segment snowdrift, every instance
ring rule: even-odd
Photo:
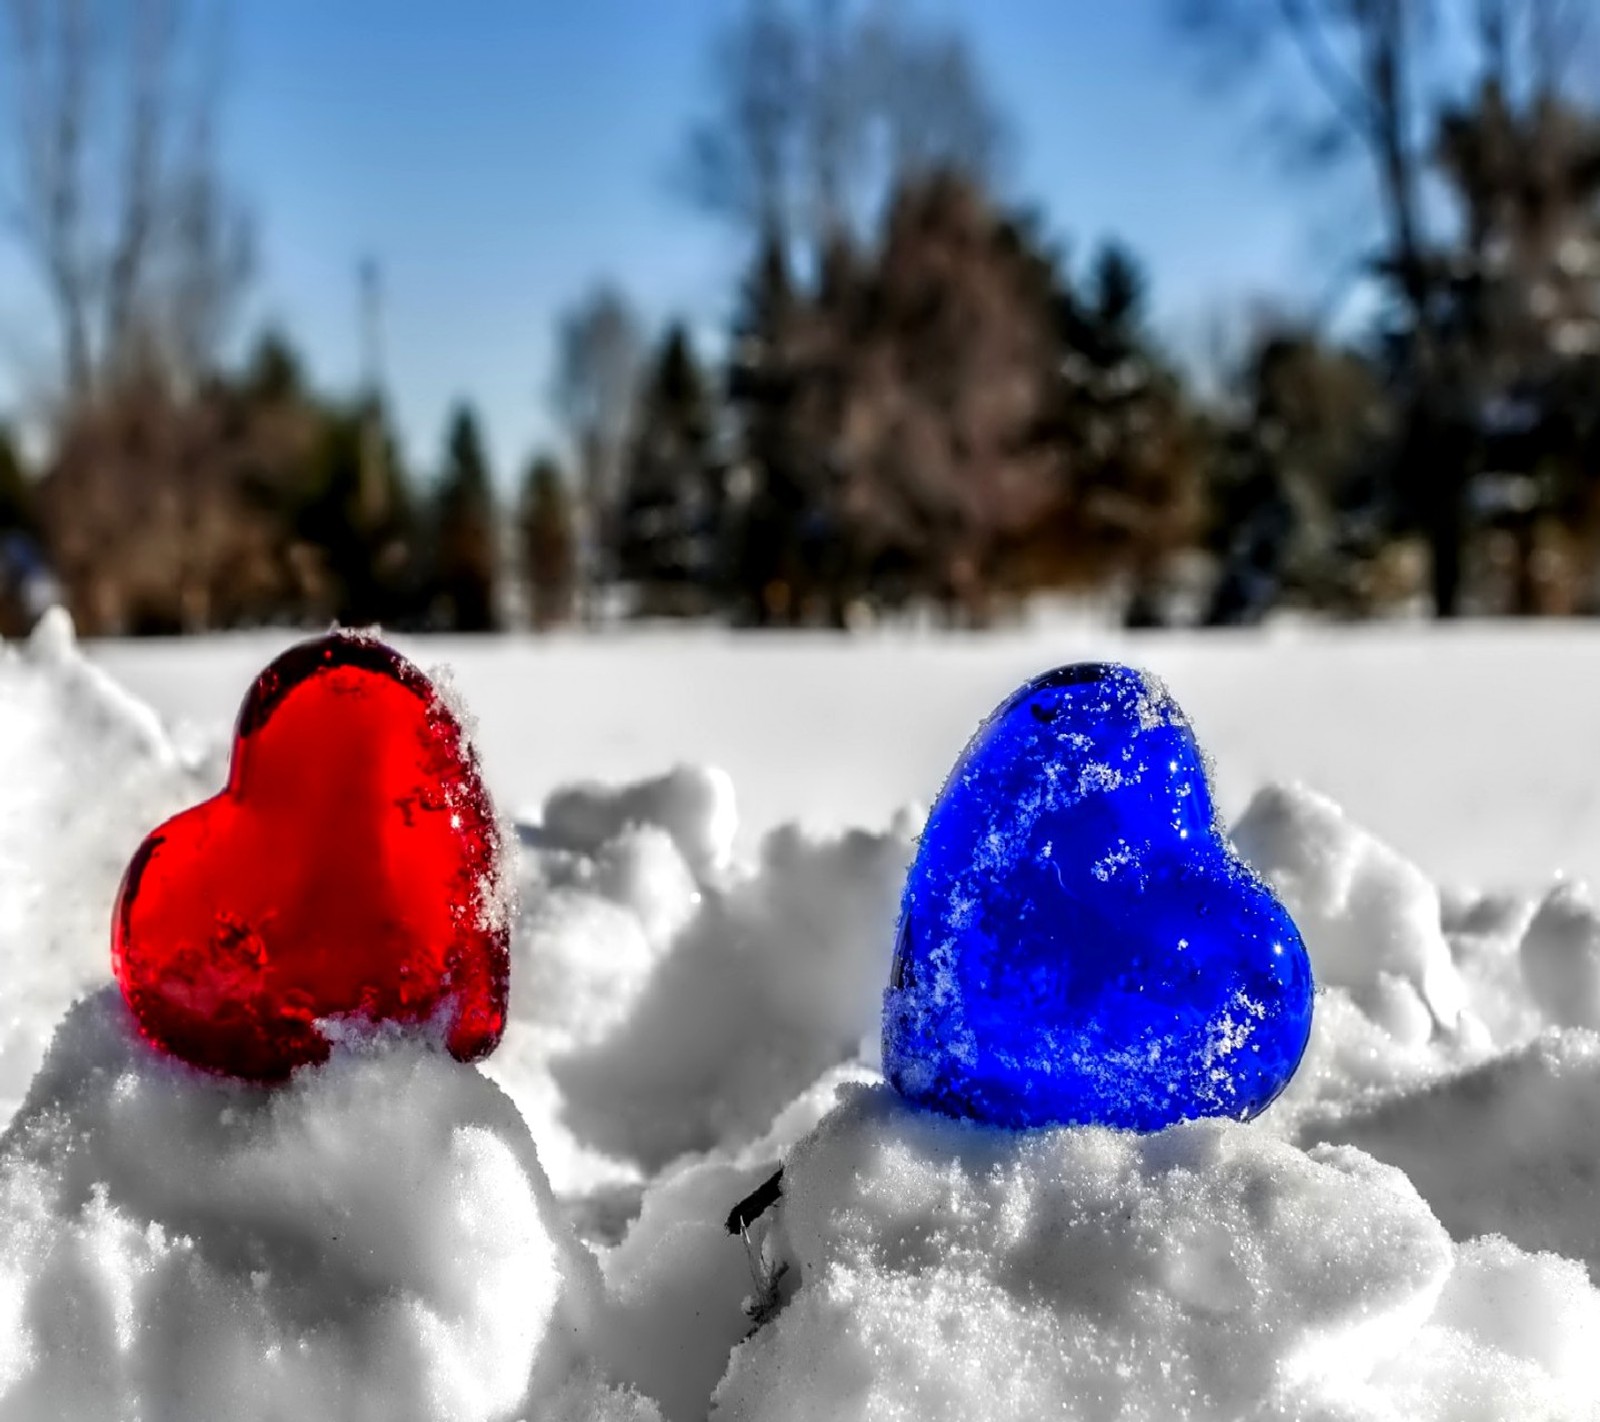
[[[1457,1247],[1402,1173],[1349,1146],[1299,1149],[1236,1123],[1189,1123],[1148,1138],[1091,1128],[1012,1136],[917,1113],[882,1085],[856,1089],[791,1156],[775,1252],[799,1287],[771,1324],[738,1349],[716,1395],[719,1414],[784,1422],[841,1417],[1034,1419],[1042,1415],[1205,1418],[1347,1416],[1423,1418],[1585,1416],[1600,1400],[1589,1350],[1600,1340],[1600,1299],[1577,1264],[1488,1239]]]
[[[5,1403],[23,1417],[275,1418],[287,1415],[485,1419],[510,1415],[532,1386],[570,1370],[570,1352],[594,1310],[599,1270],[563,1226],[525,1125],[508,1099],[480,1074],[428,1045],[397,1041],[342,1054],[275,1092],[219,1079],[158,1056],[138,1036],[115,988],[102,988],[72,1007],[0,1149],[0,1208],[9,1225],[0,1258],[12,1310],[0,1374],[13,1382]]]
[[[0,769],[11,809],[0,840],[0,1418],[703,1419],[1085,1418],[1592,1419],[1600,1415],[1600,1224],[1600,914],[1575,882],[1497,897],[1447,892],[1326,799],[1295,784],[1264,788],[1236,824],[1235,842],[1296,914],[1321,984],[1310,1050],[1290,1089],[1258,1122],[1195,1122],[1147,1138],[1087,1128],[1011,1134],[917,1113],[884,1086],[876,1069],[879,1006],[917,817],[826,836],[780,826],[747,861],[738,851],[735,784],[689,765],[634,783],[566,787],[518,828],[520,897],[507,1039],[481,1069],[457,1064],[427,1039],[368,1036],[274,1090],[221,1080],[159,1057],[138,1036],[109,981],[106,921],[125,858],[151,823],[216,788],[220,758],[181,751],[157,717],[82,658],[61,618],[0,660]]]

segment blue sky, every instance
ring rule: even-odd
[[[357,375],[356,263],[364,253],[378,258],[386,280],[386,374],[412,460],[433,461],[449,403],[470,396],[484,417],[500,475],[508,478],[536,445],[555,438],[547,397],[555,315],[593,282],[614,278],[652,320],[680,312],[712,334],[725,314],[741,257],[737,238],[678,198],[670,176],[707,77],[709,36],[738,0],[233,0],[227,157],[261,222],[262,266],[252,321],[279,320],[298,340],[319,380],[347,386]],[[1268,155],[1244,108],[1205,90],[1164,24],[1165,0],[910,0],[910,9],[964,26],[1016,133],[1010,195],[1042,205],[1053,229],[1075,251],[1116,232],[1148,261],[1158,326],[1174,343],[1193,345],[1206,313],[1254,294],[1315,287],[1316,226]]]

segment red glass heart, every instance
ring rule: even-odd
[[[373,1022],[441,1022],[449,1052],[465,1061],[488,1054],[504,1032],[509,973],[508,930],[499,901],[500,843],[490,799],[459,722],[420,669],[370,636],[339,632],[292,647],[258,676],[239,713],[227,786],[219,795],[168,820],[145,839],[125,873],[113,921],[113,970],[145,1037],[192,1064],[245,1077],[271,1080],[330,1053],[318,1020],[353,1017]]]

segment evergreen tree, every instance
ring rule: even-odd
[[[544,630],[567,621],[572,617],[578,571],[573,499],[560,469],[547,455],[532,462],[524,479],[520,519],[522,553],[531,621],[536,629]]]
[[[712,589],[721,516],[720,482],[712,465],[710,395],[686,328],[674,322],[665,335],[647,373],[637,411],[618,518],[618,560],[622,579],[641,585],[648,611],[699,613],[706,610]]]
[[[34,486],[22,464],[9,428],[0,424],[0,636],[12,638],[26,635],[40,610],[42,601],[54,588],[38,544]]]
[[[365,401],[350,405],[332,405],[321,412],[314,450],[303,467],[295,520],[296,535],[316,564],[316,582],[322,594],[318,612],[348,625],[420,625],[425,609],[416,517],[405,472],[382,405]]]
[[[788,622],[796,618],[805,580],[801,544],[806,513],[816,502],[807,480],[800,416],[803,377],[800,350],[807,313],[801,293],[797,292],[783,243],[775,235],[763,243],[745,281],[734,326],[733,355],[727,378],[727,395],[737,423],[740,462],[731,479],[729,588],[736,617],[759,624]]]
[[[1381,466],[1380,452],[1391,437],[1394,412],[1375,369],[1356,352],[1324,343],[1312,332],[1283,325],[1263,332],[1249,353],[1236,390],[1236,414],[1224,419],[1215,439],[1210,471],[1211,541],[1223,564],[1206,619],[1216,624],[1256,621],[1281,595],[1295,596],[1319,606],[1363,611],[1364,597],[1357,576],[1377,551],[1381,516],[1373,471]]]
[[[452,414],[446,440],[445,466],[438,490],[434,516],[435,557],[431,609],[434,619],[454,631],[488,632],[497,626],[495,517],[491,481],[476,420],[470,408],[462,404]]]
[[[596,288],[563,315],[558,323],[553,388],[554,408],[566,431],[581,500],[579,556],[585,620],[592,621],[600,615],[603,587],[615,578],[616,518],[621,472],[638,390],[643,348],[639,319],[622,293],[609,285]]]
[[[1055,301],[1058,359],[1042,435],[1056,453],[1061,485],[1052,531],[1069,577],[1098,582],[1114,576],[1124,579],[1131,593],[1128,616],[1134,622],[1158,620],[1161,585],[1173,555],[1196,542],[1203,516],[1200,430],[1185,403],[1180,381],[1161,359],[1146,333],[1144,307],[1145,279],[1135,258],[1113,243],[1098,252],[1083,291],[1060,281]]]
[[[1600,117],[1591,103],[1567,98],[1544,83],[1520,89],[1501,65],[1492,65],[1470,101],[1445,108],[1438,118],[1435,158],[1461,216],[1461,231],[1440,284],[1440,347],[1465,435],[1466,463],[1457,480],[1463,555],[1479,549],[1484,577],[1474,591],[1480,606],[1501,606],[1521,614],[1571,610],[1594,590],[1570,554],[1576,539],[1591,567],[1600,548],[1600,488],[1594,476],[1594,395],[1600,366]],[[1426,526],[1438,517],[1438,481],[1429,482],[1425,460],[1400,465],[1395,491],[1406,522]],[[1492,570],[1509,564],[1509,586],[1496,589]],[[1465,556],[1459,571],[1464,581],[1474,568]]]
[[[1075,311],[1068,333],[1074,345],[1099,367],[1112,367],[1123,361],[1139,359],[1142,349],[1147,283],[1138,258],[1114,240],[1101,245],[1092,262],[1086,302]]]
[[[243,392],[253,402],[270,405],[280,405],[303,400],[308,392],[300,358],[285,334],[281,330],[267,329],[256,341],[246,361],[242,385]]]
[[[893,576],[965,620],[982,621],[991,615],[993,594],[1011,575],[1009,544],[1047,512],[1055,487],[1051,453],[1034,440],[1057,360],[1050,308],[1034,255],[978,186],[946,172],[903,187],[889,211],[882,241],[858,282],[837,347],[842,382],[837,441],[839,523],[854,564],[879,585]]]
[[[0,425],[0,535],[10,532],[33,532],[36,522],[32,483],[24,468],[9,426]]]

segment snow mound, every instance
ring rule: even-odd
[[[1600,1029],[1600,919],[1588,890],[1582,885],[1565,882],[1556,885],[1539,906],[1520,942],[1520,962],[1524,984],[1548,1020],[1563,1026]]]
[[[563,886],[530,894],[524,889],[522,918],[513,937],[512,993],[509,1008],[510,1021],[540,1033],[547,1048],[580,1046],[610,1036],[625,1019],[663,953],[660,945],[652,943],[637,913],[602,892]]]
[[[1417,867],[1350,821],[1337,804],[1301,786],[1269,786],[1258,793],[1231,835],[1241,854],[1272,886],[1291,912],[1309,950],[1317,983],[1350,989],[1362,1009],[1400,1036],[1425,1039],[1433,1027],[1455,1031],[1466,1008],[1466,994],[1441,927],[1439,892]]]
[[[178,759],[156,712],[125,690],[119,682],[81,655],[70,614],[57,605],[43,614],[24,646],[23,661],[48,678],[61,712],[81,730],[120,759],[149,758],[169,765]]]
[[[1459,1251],[1430,1326],[1417,1336],[1405,1359],[1387,1368],[1381,1379],[1399,1417],[1447,1418],[1454,1422],[1499,1422],[1508,1417],[1553,1419],[1594,1416],[1600,1405],[1600,1373],[1595,1350],[1600,1347],[1600,1297],[1578,1264],[1549,1254],[1527,1255],[1503,1239],[1491,1237],[1467,1243]]]
[[[625,1024],[659,963],[696,912],[702,894],[674,840],[665,830],[653,825],[631,825],[589,853],[551,847],[540,834],[521,826],[520,916],[513,930],[511,988],[506,1035],[484,1070],[508,1091],[537,1137],[550,1177],[561,1195],[590,1195],[586,1233],[607,1237],[614,1232],[615,1203],[596,1192],[621,1189],[620,1210],[625,1216],[636,1204],[641,1183],[636,1165],[603,1155],[576,1138],[563,1118],[564,1102],[549,1072],[553,1058],[609,1040]]]
[[[1445,1400],[1453,1386],[1495,1415],[1587,1417],[1600,1398],[1594,1355],[1597,1296],[1571,1264],[1532,1258],[1501,1242],[1458,1253],[1404,1175],[1347,1146],[1301,1151],[1253,1127],[1207,1120],[1146,1137],[1087,1128],[1011,1134],[916,1112],[881,1087],[856,1089],[790,1157],[771,1247],[793,1296],[775,1319],[737,1350],[715,1397],[714,1417],[751,1422],[864,1419],[1208,1418],[1462,1418]],[[1537,1321],[1559,1312],[1564,1322],[1553,1334]]]
[[[827,1068],[862,1053],[876,1059],[881,991],[889,970],[900,887],[913,849],[909,828],[902,821],[885,833],[856,831],[817,840],[792,825],[767,836],[755,871],[717,886],[702,881],[699,908],[651,975],[624,1021],[604,1039],[554,1060],[551,1070],[566,1100],[566,1121],[581,1139],[654,1170],[681,1154],[747,1142],[763,1133],[780,1110]]]
[[[185,766],[153,713],[82,656],[66,613],[56,608],[46,614],[25,646],[0,648],[0,784],[5,787],[6,809],[0,834],[0,1121],[9,1119],[41,1059],[53,1025],[73,998],[109,977],[109,924],[116,891],[130,854],[151,827],[207,791]]]
[[[630,827],[600,847],[587,866],[589,884],[595,892],[629,909],[637,918],[647,942],[655,952],[664,951],[690,922],[701,900],[700,887],[671,834],[658,826],[642,825]]]
[[[730,1351],[751,1331],[753,1301],[764,1289],[772,1263],[755,1246],[729,1229],[730,1210],[772,1179],[782,1158],[833,1108],[840,1086],[878,1079],[874,1071],[848,1064],[825,1074],[782,1112],[766,1136],[736,1152],[682,1160],[655,1179],[644,1193],[641,1209],[620,1244],[602,1257],[611,1313],[608,1326],[617,1373],[657,1400],[669,1422],[703,1422],[712,1390],[725,1369]],[[766,1228],[759,1220],[751,1226],[757,1241]]]
[[[1454,1237],[1463,1239],[1483,1233],[1500,1233],[1525,1248],[1552,1251],[1584,1262],[1600,1277],[1600,1215],[1597,1210],[1597,1183],[1600,1179],[1600,1034],[1581,1030],[1552,1031],[1529,1044],[1416,1090],[1391,1095],[1303,1129],[1303,1137],[1350,1142],[1405,1171]]]
[[[530,838],[521,857],[525,872],[518,892],[523,914],[515,938],[510,1017],[544,1031],[552,1044],[580,1045],[604,1038],[627,1016],[654,968],[696,914],[702,893],[674,838],[658,825],[629,825],[588,852],[552,849]]]
[[[493,1419],[516,1417],[531,1395],[557,1391],[572,1371],[574,1342],[597,1304],[598,1271],[561,1225],[526,1127],[509,1100],[479,1073],[416,1041],[384,1040],[299,1072],[287,1086],[269,1090],[206,1075],[161,1056],[141,1041],[116,991],[107,988],[72,1008],[0,1149],[0,1295],[11,1313],[0,1328],[0,1416],[90,1419],[340,1418]]]
[[[703,878],[716,874],[731,862],[738,820],[733,784],[727,773],[711,767],[679,766],[664,776],[610,788],[593,782],[563,787],[550,795],[543,806],[542,827],[550,844],[582,851],[594,851],[616,838],[621,831],[633,825],[656,825],[668,831],[696,876]]]
[[[588,1374],[572,1381],[538,1411],[538,1422],[662,1422],[662,1413],[654,1401],[629,1389],[614,1387],[596,1374]]]

